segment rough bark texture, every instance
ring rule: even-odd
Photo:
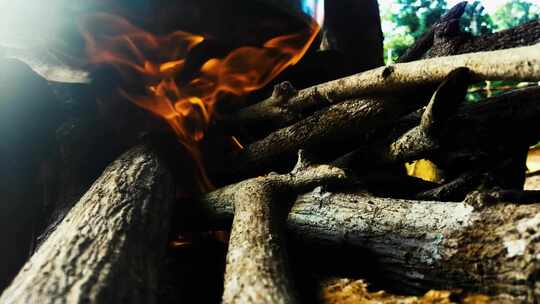
[[[275,94],[271,97],[259,103],[241,110],[223,119],[237,124],[248,125],[258,123],[270,123],[276,126],[286,126],[297,121],[303,117],[302,113],[310,109],[316,109],[350,99],[382,95],[393,95],[397,92],[409,91],[440,83],[453,70],[460,67],[466,67],[471,70],[473,80],[499,80],[538,81],[540,76],[540,45],[503,50],[465,54],[449,57],[434,58],[382,67],[307,88],[286,97]],[[439,56],[447,56],[453,54],[452,50],[441,51],[436,54],[431,54],[430,57]],[[515,44],[519,45],[519,39]]]
[[[376,257],[377,268],[382,276],[398,288],[424,290],[431,288],[445,289],[462,288],[469,292],[481,292],[491,294],[506,294],[518,302],[531,303],[540,299],[540,285],[536,282],[540,265],[538,254],[540,247],[538,242],[539,204],[520,206],[513,204],[498,204],[478,210],[466,203],[393,200],[348,194],[335,194],[316,191],[298,198],[289,216],[289,228],[298,238],[308,241],[342,246],[349,245],[367,250]]]
[[[478,199],[470,199],[466,202],[445,202],[404,200],[380,198],[359,194],[335,193],[326,192],[319,187],[312,192],[299,197],[289,214],[287,226],[296,239],[310,243],[333,247],[349,246],[363,250],[373,257],[379,275],[397,289],[401,291],[462,288],[467,292],[478,292],[505,297],[520,302],[528,303],[540,300],[540,286],[537,280],[540,263],[538,253],[540,249],[539,239],[540,204],[520,205],[509,203],[494,203],[492,199],[488,202]],[[204,198],[200,201],[209,217],[231,221],[233,216],[232,203],[228,197],[214,192],[209,199]]]
[[[345,175],[342,170],[325,165],[312,165],[307,163],[301,155],[298,164],[290,174],[282,175],[273,174],[249,180],[205,196],[210,203],[214,197],[226,198],[229,206],[234,208],[234,217],[228,250],[223,303],[296,303],[296,299],[288,269],[283,236],[288,208],[287,199],[292,202],[294,198],[293,194],[310,186],[329,183],[344,179]],[[221,202],[217,206],[225,206]]]
[[[525,89],[521,89],[487,99],[476,104],[463,106],[454,114],[446,108],[442,108],[443,112],[437,115],[440,124],[438,132],[428,131],[433,125],[426,122],[431,115],[429,110],[422,115],[415,113],[403,119],[404,123],[398,122],[394,133],[403,134],[393,141],[385,139],[366,147],[360,148],[335,161],[341,167],[353,167],[366,166],[366,159],[372,165],[392,164],[408,162],[424,158],[435,159],[449,167],[459,161],[471,161],[480,164],[479,158],[489,159],[488,164],[493,167],[493,159],[499,158],[500,162],[504,156],[512,155],[516,148],[527,147],[537,142],[539,129],[537,122],[540,111],[540,105],[537,101],[540,97],[540,87],[531,87]],[[448,107],[451,101],[447,98],[440,101]],[[409,130],[411,124],[419,125]],[[422,128],[422,119],[424,123]]]
[[[291,126],[279,130],[272,133],[265,138],[249,145],[243,150],[237,154],[232,156],[228,163],[235,164],[226,168],[228,174],[237,177],[255,176],[269,170],[284,170],[293,166],[294,155],[298,149],[306,149],[310,151],[317,151],[319,157],[324,157],[325,160],[331,159],[344,153],[348,150],[354,148],[355,142],[350,140],[365,136],[378,127],[391,123],[415,107],[394,101],[377,99],[356,99],[337,104],[327,109],[321,111]]]
[[[156,303],[158,269],[167,245],[167,234],[169,223],[169,212],[174,200],[174,188],[171,176],[156,155],[149,147],[139,146],[126,153],[105,170],[103,174],[68,214],[62,222],[31,258],[0,298],[0,303]]]
[[[262,181],[247,185],[235,195],[235,212],[229,244],[225,277],[225,286],[223,298],[223,303],[296,303],[296,297],[287,265],[286,253],[283,230],[286,216],[284,211],[287,207],[279,198],[272,187]],[[275,205],[281,203],[281,207]]]
[[[533,45],[540,42],[540,21],[534,21],[509,29],[490,34],[483,35],[474,37],[464,33],[459,32],[459,27],[452,29],[455,25],[448,23],[440,25],[436,30],[438,38],[433,47],[426,55],[430,57],[444,56],[477,52],[482,51],[491,51],[511,48],[515,47]]]

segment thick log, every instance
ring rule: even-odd
[[[223,303],[297,303],[296,297],[288,269],[284,237],[288,207],[287,200],[294,201],[294,193],[307,186],[334,182],[345,177],[344,172],[339,169],[324,165],[320,166],[306,163],[301,157],[296,167],[290,174],[282,175],[273,174],[249,180],[224,190],[221,194],[227,196],[234,209],[234,217],[228,251],[223,299]]]
[[[158,276],[161,260],[166,250],[170,211],[174,200],[174,185],[170,174],[152,149],[146,146],[139,146],[126,153],[109,166],[102,175],[67,215],[61,223],[26,264],[0,298],[1,303],[156,303]]]
[[[462,288],[469,292],[481,292],[489,294],[506,294],[519,302],[531,303],[540,299],[540,286],[536,279],[540,263],[537,257],[540,246],[538,242],[540,204],[525,205],[507,204],[497,204],[478,209],[467,203],[459,203],[395,200],[360,196],[352,194],[328,193],[317,191],[298,198],[289,216],[289,229],[302,240],[333,245],[347,245],[366,249],[375,256],[380,274],[395,286],[423,290],[431,288],[442,289]]]
[[[297,240],[317,245],[342,248],[343,246],[363,250],[375,259],[369,263],[375,264],[379,274],[387,282],[391,282],[394,287],[403,291],[460,288],[468,292],[504,296],[519,302],[529,303],[540,300],[540,285],[536,280],[540,266],[538,255],[540,248],[539,240],[540,203],[521,205],[510,203],[495,203],[490,197],[488,202],[472,198],[464,202],[421,201],[381,198],[360,194],[327,192],[320,188],[299,197],[289,213],[287,224],[289,231]],[[198,202],[208,219],[221,219],[211,224],[222,227],[225,222],[231,223],[234,211],[231,197],[222,190],[209,194]]]
[[[434,58],[382,67],[307,88],[299,91],[292,96],[274,95],[261,102],[242,109],[222,119],[233,122],[232,125],[250,125],[258,123],[270,123],[276,126],[287,126],[303,118],[300,114],[310,109],[320,108],[347,100],[369,96],[390,95],[396,96],[396,92],[412,91],[429,86],[434,86],[441,82],[451,71],[459,67],[467,67],[472,71],[472,81],[489,80],[538,81],[540,77],[540,43],[532,46],[493,51],[473,53],[451,56],[447,56],[453,53],[441,53],[437,55],[449,57]]]

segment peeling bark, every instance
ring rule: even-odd
[[[126,153],[106,169],[103,174],[67,215],[62,222],[31,258],[0,298],[0,303],[57,303],[62,302],[81,303],[156,303],[157,299],[158,270],[167,245],[167,234],[171,207],[174,200],[174,188],[172,177],[153,151],[145,146],[139,146]]]

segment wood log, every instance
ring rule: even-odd
[[[460,288],[470,292],[481,292],[489,294],[506,294],[517,301],[529,303],[540,299],[540,289],[536,279],[540,263],[537,257],[539,247],[537,239],[540,204],[525,205],[507,204],[495,204],[478,209],[467,203],[429,202],[384,199],[347,194],[315,192],[299,197],[289,216],[289,227],[299,238],[313,242],[355,246],[366,249],[375,256],[380,271],[387,280],[404,288],[420,289],[435,288],[443,289]]]
[[[334,248],[348,247],[364,251],[374,259],[368,262],[375,266],[383,280],[399,290],[424,292],[430,289],[440,289],[447,290],[459,288],[468,293],[479,292],[511,299],[517,303],[529,303],[540,300],[540,285],[536,280],[540,263],[538,258],[540,233],[539,225],[540,217],[540,203],[521,205],[511,203],[498,203],[490,201],[483,205],[474,200],[467,202],[448,202],[404,200],[374,197],[367,195],[351,193],[330,193],[320,188],[299,197],[289,213],[287,224],[291,236],[298,241]],[[232,200],[222,191],[209,194],[198,202],[208,217],[230,222],[233,216]]]
[[[158,274],[162,257],[166,249],[170,212],[174,199],[174,186],[171,175],[152,149],[143,145],[132,149],[119,158],[105,170],[103,174],[67,215],[62,222],[26,264],[11,284],[0,297],[0,303],[57,303],[61,302],[78,303],[156,303]]]
[[[368,159],[370,166],[403,163],[425,158],[438,160],[449,167],[459,161],[469,160],[478,162],[479,157],[492,159],[510,154],[518,147],[527,147],[537,142],[539,129],[537,122],[540,115],[540,105],[537,101],[540,97],[540,87],[520,89],[487,99],[472,105],[463,105],[453,114],[449,110],[440,111],[438,115],[438,121],[443,124],[437,134],[426,130],[432,127],[430,123],[426,124],[427,117],[432,115],[429,110],[422,115],[415,113],[404,118],[402,122],[396,122],[397,127],[392,133],[403,134],[394,139],[385,139],[357,149],[338,159],[332,164],[342,167],[358,167],[365,166]],[[442,105],[451,106],[451,100],[447,98],[441,100]],[[501,126],[501,120],[506,123]],[[411,128],[411,124],[418,125]],[[432,103],[438,100],[433,98]]]
[[[355,148],[363,138],[369,137],[372,131],[389,124],[416,107],[394,101],[377,99],[355,99],[339,103],[325,110],[319,112],[291,126],[276,131],[264,138],[247,146],[241,151],[236,154],[229,156],[228,164],[233,164],[224,169],[220,176],[228,176],[237,179],[263,174],[269,170],[285,172],[294,165],[294,153],[299,149],[305,149],[309,151],[317,151],[317,156],[324,161],[336,158],[340,155]]]
[[[412,102],[408,104],[392,100],[388,98],[384,100],[376,99],[371,100],[361,99],[339,103],[325,110],[319,112],[289,127],[276,131],[265,138],[248,146],[237,155],[233,156],[232,162],[238,165],[230,167],[235,175],[240,176],[263,173],[260,171],[270,169],[282,169],[278,166],[286,165],[295,151],[299,148],[318,151],[318,157],[323,157],[327,160],[338,156],[355,147],[363,136],[365,137],[381,126],[389,125],[403,115],[420,106],[423,101]],[[470,80],[470,71],[465,68],[458,68],[452,72],[438,90],[436,94],[434,111],[444,113],[447,109],[456,108],[458,103],[462,100]],[[439,123],[440,118],[433,118],[432,114],[427,120],[433,125]],[[332,147],[326,150],[325,147]]]
[[[311,109],[316,109],[347,100],[370,96],[391,95],[395,96],[397,92],[414,91],[427,86],[434,86],[444,80],[448,73],[459,67],[468,67],[473,73],[473,81],[488,80],[539,81],[540,77],[540,43],[532,46],[493,51],[464,54],[455,56],[447,56],[453,53],[441,53],[437,55],[446,57],[434,58],[382,67],[307,88],[299,91],[295,94],[284,99],[282,95],[274,95],[259,103],[242,109],[230,115],[223,117],[225,125],[249,125],[257,123],[269,123],[278,127],[288,126],[302,118],[300,114]]]
[[[478,36],[471,36],[470,34],[461,32],[459,28],[459,20],[454,20],[441,24],[434,28],[436,38],[433,46],[430,50],[426,52],[425,57],[431,58],[432,57],[445,56],[477,52],[482,51],[491,51],[523,46],[533,45],[540,42],[540,21],[534,21],[505,30],[489,34]]]
[[[297,165],[290,174],[282,175],[273,174],[249,180],[224,190],[220,194],[229,197],[231,205],[234,209],[234,217],[228,251],[223,299],[223,303],[293,303],[297,302],[287,263],[284,235],[288,207],[287,200],[294,201],[292,194],[307,186],[321,183],[324,184],[342,179],[346,176],[342,170],[328,166],[310,165],[301,156]]]

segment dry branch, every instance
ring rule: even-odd
[[[396,94],[396,92],[410,91],[439,83],[453,70],[460,67],[466,67],[471,70],[473,81],[490,80],[534,81],[540,80],[540,43],[532,46],[485,52],[472,53],[454,56],[435,58],[405,63],[401,63],[368,71],[311,87],[300,91],[292,97],[286,98],[276,95],[252,106],[245,108],[223,119],[238,124],[247,125],[264,122],[269,122],[277,126],[284,126],[289,125],[298,119],[298,114],[309,109],[322,107],[346,100],[371,96]]]
[[[228,250],[223,303],[296,303],[296,297],[288,271],[286,253],[284,246],[284,231],[286,224],[286,216],[288,209],[287,198],[292,202],[295,197],[290,195],[296,193],[301,189],[314,185],[331,183],[344,178],[344,172],[339,169],[324,165],[312,165],[307,163],[301,155],[298,164],[290,174],[282,175],[273,174],[249,180],[206,196],[207,203],[211,203],[216,195],[220,198],[227,197],[228,208],[234,208],[234,217]]]
[[[237,154],[232,155],[228,163],[233,165],[228,166],[222,174],[231,177],[239,178],[253,176],[272,170],[279,170],[289,168],[293,166],[295,150],[304,149],[310,151],[317,151],[319,157],[323,157],[321,153],[326,152],[330,155],[324,155],[324,159],[331,159],[343,154],[357,146],[355,141],[368,134],[379,127],[384,126],[398,119],[412,109],[405,104],[394,101],[375,99],[356,99],[339,103],[315,114],[291,126],[275,131],[265,138],[251,144]]]
[[[158,270],[167,245],[167,240],[170,212],[174,199],[174,185],[170,174],[152,150],[145,146],[140,146],[127,152],[106,169],[103,174],[67,215],[62,222],[31,258],[0,298],[0,303],[156,303],[157,297]]]

